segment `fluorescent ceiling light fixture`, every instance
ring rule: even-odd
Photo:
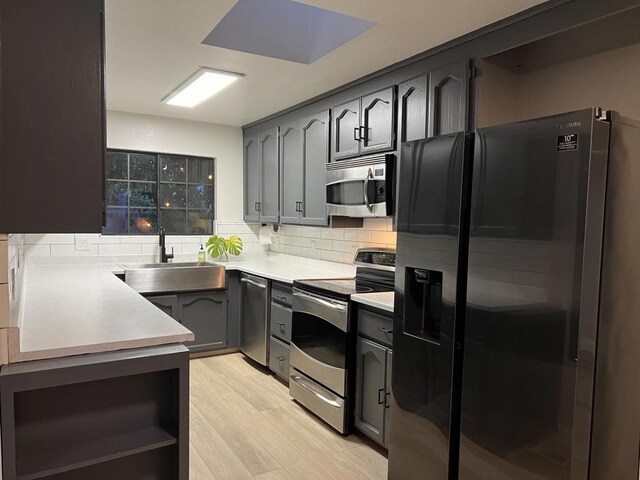
[[[179,86],[162,100],[162,102],[173,105],[192,108],[212,96],[240,78],[245,77],[244,74],[223,71],[201,66],[200,69]]]

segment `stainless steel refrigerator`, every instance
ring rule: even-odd
[[[593,425],[597,351],[606,190],[612,122],[599,108],[560,115],[403,144],[400,158],[397,219],[398,236],[389,459],[389,479],[468,480],[587,480],[595,433]],[[637,473],[637,438],[634,444]]]

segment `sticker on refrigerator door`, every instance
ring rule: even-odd
[[[557,151],[561,152],[564,151],[572,151],[578,149],[578,133],[573,134],[559,135],[557,138]]]

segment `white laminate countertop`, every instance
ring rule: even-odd
[[[193,333],[151,304],[112,273],[115,266],[103,265],[27,266],[18,329],[11,329],[9,341],[9,363],[74,355],[186,342],[194,339]]]
[[[370,293],[352,294],[351,299],[352,301],[393,313],[394,311],[394,304],[395,296],[394,292],[374,292]]]
[[[18,324],[9,329],[9,363],[167,344],[193,340],[193,333],[154,306],[114,275],[124,272],[122,264],[150,263],[154,259],[147,256],[129,256],[116,258],[92,257],[59,258],[47,257],[29,259],[25,275]],[[355,266],[332,262],[307,259],[281,254],[246,256],[227,262],[216,262],[231,270],[236,270],[287,283],[297,279],[351,277],[355,274]],[[194,261],[191,256],[181,256],[180,261]]]

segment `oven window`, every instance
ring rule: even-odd
[[[294,312],[292,328],[292,342],[306,354],[319,362],[338,368],[342,369],[346,368],[346,356],[347,334],[323,319],[306,313]]]

